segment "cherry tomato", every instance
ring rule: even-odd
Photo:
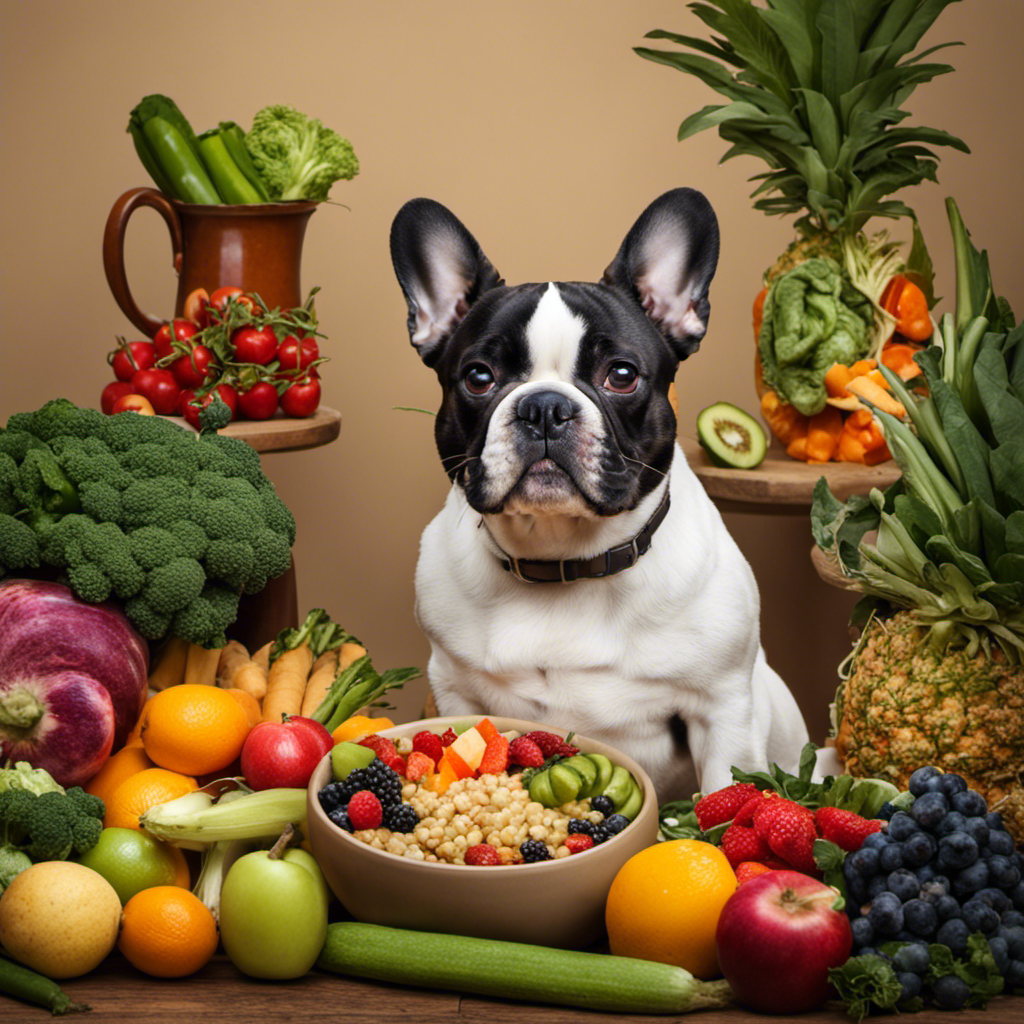
[[[104,414],[109,415],[113,414],[113,408],[117,400],[127,395],[133,394],[132,386],[130,382],[124,381],[115,381],[106,385],[101,394],[101,409]]]
[[[319,406],[321,394],[321,386],[317,379],[310,377],[304,377],[287,388],[280,398],[281,409],[287,416],[295,418],[305,418],[311,416]]]
[[[256,302],[252,297],[244,293],[241,288],[234,286],[222,286],[214,291],[209,298],[207,315],[211,323],[220,320],[229,302],[233,301],[237,304],[248,307],[251,311],[256,309]]]
[[[162,358],[172,354],[172,337],[170,324],[163,324],[155,335],[153,341],[158,358]],[[174,334],[173,339],[179,341],[187,341],[199,332],[199,326],[185,319],[178,318],[172,321]]]
[[[196,324],[202,329],[209,325],[208,305],[211,298],[205,288],[198,288],[190,292],[183,305],[183,314],[185,318]]]
[[[319,348],[315,337],[309,336],[300,339],[294,335],[289,335],[282,340],[278,348],[277,357],[282,371],[301,369],[305,369],[315,360],[319,357]]]
[[[238,408],[241,415],[245,418],[252,420],[265,420],[273,417],[279,406],[279,400],[276,387],[268,382],[262,381],[253,385],[249,390],[239,393],[238,398]]]
[[[272,327],[266,326],[259,329],[247,326],[236,329],[232,334],[231,341],[234,348],[235,356],[239,362],[265,365],[273,360],[278,350],[278,342]]]
[[[157,360],[156,350],[153,343],[148,341],[132,341],[112,352],[109,360],[116,378],[120,381],[127,382],[131,380],[135,372],[152,368]]]
[[[139,371],[133,376],[131,381],[134,392],[148,399],[156,412],[161,415],[173,415],[177,410],[181,388],[171,371],[164,369],[153,368]]]
[[[198,388],[204,385],[213,372],[212,365],[215,361],[213,353],[209,348],[201,344],[197,344],[191,348],[190,354],[182,356],[170,364],[170,368],[180,386],[184,388]]]
[[[214,391],[231,409],[233,420],[237,413],[238,407],[238,396],[236,391],[232,386],[225,384],[220,384],[200,398],[196,396],[194,390],[188,389],[181,392],[178,411],[194,429],[200,429],[199,414],[202,409],[212,401]]]
[[[131,393],[123,396],[116,401],[112,408],[112,414],[117,414],[123,412],[133,412],[144,415],[155,415],[156,410],[150,401],[140,394]]]

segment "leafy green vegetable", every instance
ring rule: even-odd
[[[886,1011],[895,1009],[903,990],[890,961],[877,954],[864,954],[851,957],[841,966],[829,970],[829,978],[836,990],[839,998],[846,1006],[849,1015],[860,1022],[873,1011]]]
[[[1004,979],[995,962],[987,940],[981,932],[975,932],[968,939],[966,957],[956,958],[948,947],[935,943],[929,944],[930,961],[927,980],[931,984],[940,977],[953,974],[969,985],[970,993],[965,1006],[984,1007],[990,998],[1002,992],[1004,987]]]
[[[828,257],[817,257],[802,262],[773,281],[765,299],[762,324],[758,343],[764,382],[802,413],[811,417],[826,405],[825,374],[834,362],[850,365],[866,355],[870,347],[870,335],[874,322],[874,310],[870,300],[852,284],[836,262]]]
[[[255,116],[251,127],[245,138],[245,145],[270,197],[275,200],[305,200],[319,202],[326,200],[331,186],[338,180],[353,178],[359,172],[359,164],[350,141],[289,105],[271,105],[260,110]]]

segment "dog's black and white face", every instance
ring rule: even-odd
[[[690,189],[676,189],[652,203],[631,229],[600,283],[557,282],[506,286],[471,234],[447,209],[432,200],[416,199],[403,206],[392,226],[391,247],[396,273],[408,304],[410,338],[426,364],[436,371],[444,392],[436,423],[436,440],[444,467],[477,512],[606,517],[633,509],[664,477],[672,456],[677,424],[667,395],[679,362],[696,351],[705,332],[709,313],[708,289],[717,264],[719,238],[716,217],[704,196]]]

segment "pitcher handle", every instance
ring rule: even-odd
[[[149,207],[157,211],[165,221],[170,232],[173,255],[173,264],[176,274],[181,274],[183,243],[180,219],[170,202],[161,192],[149,187],[139,187],[128,190],[120,196],[111,209],[105,228],[103,243],[103,262],[108,284],[118,306],[133,325],[149,337],[153,337],[165,321],[147,315],[140,310],[130,291],[124,261],[124,239],[128,221],[133,212],[140,207]]]

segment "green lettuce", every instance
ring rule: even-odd
[[[774,280],[765,299],[762,324],[758,342],[764,381],[784,399],[805,415],[811,416],[822,410],[826,404],[825,375],[832,363],[851,364],[866,356],[870,347],[874,313],[870,300],[853,285],[834,259],[824,256],[806,260]]]

